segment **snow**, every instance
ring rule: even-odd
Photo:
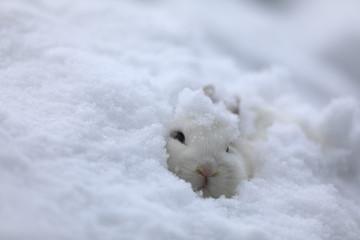
[[[260,1],[174,0],[140,1],[60,0],[1,0],[0,12],[0,239],[258,239],[357,240],[360,235],[360,147],[360,90],[358,68],[351,64],[359,62],[359,2],[355,0],[337,1],[271,1],[268,6]],[[251,109],[255,106],[273,110],[294,120],[294,122],[277,121],[269,128],[267,140],[256,143],[256,154],[264,163],[253,179],[240,185],[234,198],[204,199],[192,191],[190,186],[167,170],[165,144],[166,126],[174,116],[180,92],[182,100],[194,103],[189,109],[180,105],[177,111],[209,109],[201,98],[191,99],[183,88],[198,89],[207,84],[214,84],[220,97],[240,96],[242,109],[241,123],[243,134],[252,134],[254,117]]]
[[[174,120],[179,126],[180,119],[188,119],[188,122],[183,124],[179,127],[187,127],[196,131],[194,128],[201,127],[206,129],[214,134],[217,133],[216,137],[224,137],[225,134],[227,139],[231,139],[232,142],[240,136],[238,124],[239,124],[239,119],[237,115],[233,114],[225,107],[224,103],[220,102],[215,104],[211,101],[209,97],[205,96],[202,88],[195,91],[186,88],[180,92],[175,112],[173,119],[171,119],[170,124],[173,124]],[[221,133],[214,129],[220,125],[222,129]],[[194,131],[193,137],[206,137],[204,136],[198,136]],[[171,126],[166,126],[166,128],[171,128]]]

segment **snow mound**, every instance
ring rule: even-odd
[[[354,0],[343,2],[322,0],[297,2],[292,1],[279,7],[236,1],[158,1],[38,0],[31,1],[3,0],[0,11],[0,239],[237,239],[265,239],[357,240],[360,235],[360,165],[359,161],[360,119],[359,84],[356,71],[346,72],[344,64],[357,56],[344,54],[341,62],[330,60],[337,50],[359,36],[359,3]],[[253,131],[254,106],[274,109],[295,119],[296,123],[277,121],[268,129],[268,139],[255,144],[257,155],[264,163],[253,179],[239,186],[238,195],[230,199],[203,199],[191,190],[190,185],[169,172],[166,165],[167,154],[164,148],[167,122],[182,111],[222,113],[211,107],[211,100],[183,88],[200,89],[207,84],[214,84],[223,98],[236,94],[242,98],[241,128],[245,134]],[[180,107],[174,112],[180,91]],[[232,125],[237,121],[227,118]]]
[[[189,89],[185,89],[180,92],[177,105],[176,106],[174,117],[176,119],[184,119],[184,121],[189,121],[189,123],[185,123],[186,125],[193,126],[199,126],[205,128],[209,131],[215,131],[215,128],[221,126],[223,133],[230,139],[234,140],[240,135],[238,127],[238,122],[239,120],[237,116],[228,111],[222,103],[214,104],[209,97],[205,96],[201,88],[195,91]]]

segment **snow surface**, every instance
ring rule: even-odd
[[[297,239],[356,240],[360,238],[360,123],[359,41],[360,37],[360,3],[356,0],[332,1],[327,0],[277,1],[156,0],[152,1],[130,0],[117,1],[113,0],[2,0],[0,4],[0,239],[8,240],[33,239],[212,239]],[[269,130],[267,140],[256,144],[257,154],[265,163],[253,179],[239,186],[239,194],[231,199],[203,199],[193,192],[189,184],[179,179],[166,169],[165,137],[167,124],[172,118],[179,93],[185,88],[198,89],[209,83],[216,85],[220,96],[240,95],[242,100],[242,121],[244,134],[251,133],[254,117],[250,109],[254,106],[269,108],[296,119],[296,123],[276,122]]]

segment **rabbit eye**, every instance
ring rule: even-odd
[[[226,151],[228,154],[229,150],[229,147],[227,147]]]
[[[184,144],[185,142],[185,138],[184,134],[180,131],[175,131],[171,133],[171,137],[175,139]]]

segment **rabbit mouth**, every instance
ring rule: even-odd
[[[206,189],[208,189],[211,183],[210,183],[213,179],[219,175],[220,174],[216,172],[214,173],[209,176],[207,176],[201,175],[201,178],[199,182],[200,182],[198,186],[195,187],[195,191],[200,191]]]
[[[208,177],[204,177],[202,180],[202,184],[197,188],[198,191],[202,190],[208,186],[209,182],[209,181]]]
[[[206,198],[210,197],[214,197],[215,198],[220,197],[218,196],[213,194],[212,187],[213,189],[213,184],[211,182],[212,179],[211,179],[207,177],[203,177],[201,180],[201,184],[195,188],[194,187],[194,191],[199,192],[200,192],[202,196]]]
[[[202,170],[204,169],[197,168],[195,172],[201,177],[200,180],[200,185],[196,187],[196,191],[200,191],[208,188],[210,184],[211,179],[212,179],[218,176],[219,174],[218,172],[206,171]]]

